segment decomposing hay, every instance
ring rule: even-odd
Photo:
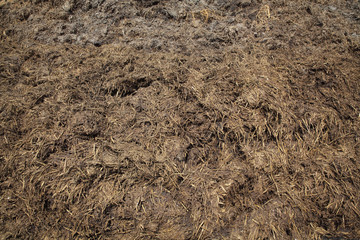
[[[295,1],[258,3],[254,1],[205,2],[195,3],[167,1],[130,1],[117,4],[111,1],[74,1],[72,12],[52,14],[62,5],[57,1],[11,2],[0,6],[2,13],[0,71],[1,96],[0,113],[0,189],[1,193],[0,232],[4,239],[281,239],[360,238],[360,148],[359,144],[360,122],[360,74],[358,5],[336,1],[328,3]],[[114,16],[108,35],[101,35],[94,41],[86,37],[76,39],[74,35],[94,30],[86,26],[79,27],[77,33],[72,32],[70,22],[79,15],[100,27],[100,21]],[[197,12],[199,22],[195,27],[183,13]],[[209,9],[207,13],[223,13],[218,19],[204,13],[203,9]],[[26,14],[22,18],[14,14],[19,10]],[[54,28],[44,28],[42,21]]]

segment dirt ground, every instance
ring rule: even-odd
[[[144,0],[30,0],[0,0],[0,234],[3,239],[283,239],[360,239],[360,2],[352,0]]]

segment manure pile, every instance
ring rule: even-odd
[[[129,0],[125,1],[111,0],[0,0],[0,234],[3,239],[259,239],[360,239],[360,1],[332,0],[290,1],[264,0]]]

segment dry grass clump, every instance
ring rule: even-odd
[[[283,239],[360,238],[360,208],[359,86],[360,64],[356,38],[344,37],[336,29],[341,26],[347,31],[358,29],[338,13],[329,18],[318,3],[274,3],[270,1],[268,7],[252,4],[251,9],[269,9],[272,15],[264,29],[251,25],[258,33],[247,36],[240,44],[233,43],[225,31],[217,34],[225,40],[220,49],[208,47],[207,52],[196,40],[199,30],[190,29],[188,52],[139,49],[120,42],[99,47],[68,44],[20,43],[5,37],[1,38],[0,75],[1,92],[0,113],[0,189],[1,193],[0,220],[0,231],[4,239],[27,238],[108,239]],[[287,13],[307,16],[296,19]],[[317,25],[319,21],[328,27],[323,29]],[[319,12],[318,17],[308,12]]]

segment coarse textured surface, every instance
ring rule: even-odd
[[[3,239],[330,239],[360,239],[360,1],[331,0],[289,1],[267,0],[126,0],[48,0],[0,0],[0,234]]]

